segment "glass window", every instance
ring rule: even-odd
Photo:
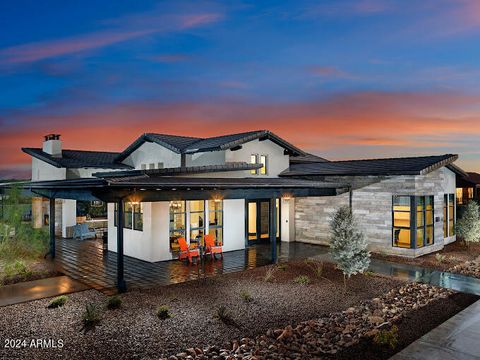
[[[446,193],[444,196],[443,221],[444,235],[444,239],[448,237],[448,196]]]
[[[114,203],[114,226],[117,226],[117,222],[118,210],[118,204],[116,203]]]
[[[223,200],[211,200],[208,202],[209,212],[209,234],[214,235],[216,245],[223,245]]]
[[[407,248],[411,247],[410,243],[411,223],[411,200],[409,196],[394,196],[393,201],[393,245],[397,247]]]
[[[468,200],[473,200],[474,196],[474,190],[473,188],[469,188],[467,189],[468,195]]]
[[[203,244],[203,240],[205,232],[205,226],[204,222],[205,216],[205,200],[195,200],[193,201],[189,201],[190,217],[190,244],[197,245]]]
[[[164,167],[164,163],[162,162],[158,162],[158,169],[163,169]]]
[[[456,192],[457,204],[462,205],[464,201],[463,200],[463,188],[456,188]]]
[[[267,155],[261,155],[260,158],[260,163],[262,164],[262,168],[260,168],[260,174],[262,175],[266,175],[268,174],[267,169]]]
[[[133,208],[131,203],[129,202],[125,202],[124,205],[124,228],[132,229],[133,221],[132,223]]]
[[[147,166],[146,164],[141,164],[141,170],[146,170]]]
[[[448,228],[449,232],[448,233],[450,237],[455,235],[455,195],[453,194],[449,194],[448,209]]]
[[[393,246],[405,248],[420,248],[434,243],[434,196],[393,196]],[[412,233],[415,238],[412,239]]]
[[[250,163],[252,164],[256,164],[258,163],[257,159],[258,155],[254,154],[251,155]],[[258,169],[253,169],[250,171],[252,175],[254,175],[258,174]]]
[[[134,230],[143,231],[143,203],[139,202],[141,203],[137,203],[133,204],[133,228]]]
[[[171,251],[178,251],[179,249],[178,239],[186,236],[185,232],[186,216],[186,212],[185,201],[171,201],[169,206],[170,220],[169,232],[170,242],[170,247]]]

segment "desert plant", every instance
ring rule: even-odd
[[[278,270],[284,271],[288,270],[288,264],[284,263],[280,263],[282,264],[278,264],[277,267]]]
[[[163,305],[157,308],[156,314],[159,319],[164,320],[168,319],[172,317],[172,313],[171,315],[169,306]]]
[[[398,343],[398,329],[396,325],[393,325],[390,330],[380,330],[375,336],[373,340],[375,344],[380,345],[386,346],[387,345],[391,347],[393,349],[395,349]]]
[[[304,275],[300,275],[294,279],[294,282],[301,285],[308,285],[310,282],[310,278],[308,276]]]
[[[44,229],[33,229],[30,223],[23,221],[24,216],[30,206],[30,201],[21,195],[21,190],[17,187],[13,187],[7,191],[4,197],[4,209],[2,223],[0,224],[3,231],[0,231],[0,259],[7,261],[13,261],[17,259],[27,259],[38,258],[44,255],[47,248],[48,240],[48,231]]]
[[[323,269],[324,265],[323,262],[309,259],[307,259],[306,258],[305,263],[312,271],[317,278],[321,278],[323,273]]]
[[[367,249],[367,242],[364,234],[360,231],[356,221],[349,207],[341,207],[334,214],[330,224],[331,238],[330,246],[333,259],[335,260],[339,269],[342,270],[344,277],[344,288],[346,291],[346,282],[349,277],[358,273],[362,273],[367,270],[370,263],[370,253]]]
[[[101,320],[101,312],[99,308],[96,304],[92,303],[87,303],[86,306],[85,311],[82,316],[83,328],[86,332],[95,328],[95,326],[99,324]]]
[[[241,296],[242,300],[248,303],[253,301],[253,298],[250,293],[246,290],[242,290],[240,293],[240,298]]]
[[[50,301],[48,305],[47,304],[47,308],[56,308],[64,306],[68,300],[68,298],[66,295],[62,295],[57,297],[56,297]]]
[[[445,257],[447,256],[439,253],[438,252],[435,256],[435,259],[440,263],[441,263],[445,262],[447,257]]]
[[[236,324],[235,320],[234,320],[230,311],[223,305],[221,305],[216,311],[214,318],[218,319],[227,325],[231,325],[235,326]]]
[[[23,260],[18,259],[13,262],[7,262],[4,267],[4,272],[7,277],[15,276],[17,275],[23,277],[27,277],[31,275],[32,273],[31,271]]]
[[[363,274],[366,276],[374,276],[375,274],[375,272],[370,270],[365,270]]]
[[[107,308],[111,310],[120,308],[122,304],[122,298],[118,295],[112,295],[114,296],[110,296],[107,300]]]
[[[266,282],[270,282],[274,279],[274,275],[276,268],[272,267],[268,267],[264,276],[264,281]]]
[[[478,204],[474,201],[470,201],[467,205],[465,210],[461,218],[457,223],[457,232],[458,236],[462,238],[467,246],[473,242],[480,242],[480,208]]]

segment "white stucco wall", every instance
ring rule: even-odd
[[[235,151],[227,150],[225,153],[225,160],[228,162],[245,162],[250,163],[250,158],[252,154],[264,155],[268,155],[267,166],[268,175],[247,175],[250,177],[277,177],[279,173],[285,170],[289,167],[289,156],[284,154],[284,148],[276,144],[269,140],[260,141],[258,140],[254,140],[247,143],[243,144],[241,149]]]
[[[66,179],[66,168],[58,168],[45,162],[34,157],[32,157],[32,181],[60,180]]]
[[[223,251],[229,251],[243,249],[245,248],[245,199],[230,199],[228,200],[224,200],[223,204],[224,208],[224,238]]]
[[[211,152],[206,152],[191,154],[186,154],[186,166],[197,166],[216,165],[220,165],[225,163],[225,151],[215,151]]]
[[[148,165],[152,163],[155,164],[155,168],[157,168],[159,162],[162,162],[165,168],[173,167],[177,167],[181,166],[181,158],[180,154],[178,154],[156,143],[145,142],[129,156],[122,162],[126,164],[132,166],[136,169],[141,169],[141,164],[146,164],[148,169]]]
[[[281,217],[280,221],[281,221],[280,225],[281,233],[281,241],[287,242],[291,242],[295,241],[295,200],[293,197],[289,199],[281,199]]]
[[[143,203],[143,231],[139,231],[128,229],[124,229],[124,254],[144,260],[152,262],[169,260],[173,259],[169,246],[169,202],[165,202]],[[223,249],[225,252],[245,248],[245,200],[241,199],[235,199],[231,200],[224,200],[223,227],[223,232],[224,240]],[[116,252],[117,248],[117,229],[114,225],[114,203],[108,204],[108,250]],[[187,206],[187,224],[189,224],[188,208]],[[205,224],[208,224],[208,214],[205,220]],[[189,231],[187,231],[187,241],[189,241]],[[208,209],[208,203],[206,203],[206,209]]]

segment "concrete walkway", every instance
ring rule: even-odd
[[[89,289],[89,287],[81,283],[66,276],[57,276],[59,277],[54,277],[8,285],[0,287],[0,307],[39,299],[56,296]]]
[[[391,358],[393,360],[480,360],[480,300],[473,304],[411,344],[403,350]]]

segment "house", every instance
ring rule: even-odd
[[[201,243],[205,233],[213,234],[217,242],[222,244],[225,252],[267,242],[276,250],[276,242],[302,242],[326,245],[329,241],[329,220],[335,209],[343,205],[350,206],[360,221],[359,225],[366,234],[372,251],[414,257],[439,250],[456,239],[455,233],[456,209],[455,205],[456,175],[464,173],[453,164],[458,155],[343,161],[332,161],[307,153],[267,130],[262,130],[205,138],[145,133],[120,153],[64,150],[59,135],[53,134],[46,137],[42,148],[23,148],[24,152],[32,156],[32,182],[23,185],[32,194],[34,223],[40,227],[47,213],[52,214],[51,229],[66,237],[68,227],[76,224],[75,200],[100,200],[108,203],[108,250],[152,262],[175,259],[178,253],[178,238],[183,237],[192,245]]]
[[[458,173],[456,181],[457,186],[456,193],[457,205],[461,206],[466,205],[469,201],[476,200],[476,201],[480,200],[480,174],[473,172],[469,172],[465,173]]]

